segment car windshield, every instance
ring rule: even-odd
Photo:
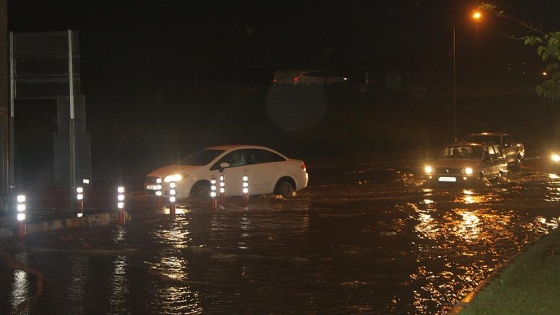
[[[482,159],[483,151],[481,147],[467,146],[453,146],[451,147],[446,147],[442,153],[441,158],[448,159]]]
[[[202,150],[194,153],[181,160],[177,164],[181,165],[202,166],[209,164],[212,161],[226,150]]]

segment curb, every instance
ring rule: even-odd
[[[70,228],[74,228],[90,226],[99,226],[108,225],[114,222],[118,222],[118,213],[100,213],[98,214],[84,215],[83,217],[49,220],[51,221],[45,221],[34,223],[26,224],[26,235],[31,234],[49,231],[53,231]],[[18,237],[18,223],[14,222],[13,227],[4,227],[0,228],[0,238]],[[129,214],[125,211],[125,222],[130,220]]]

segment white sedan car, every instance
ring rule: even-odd
[[[160,194],[165,197],[169,197],[170,183],[176,183],[176,199],[183,199],[193,196],[209,199],[211,190],[211,179],[215,178],[219,187],[220,175],[224,176],[225,196],[243,196],[244,176],[246,176],[248,186],[248,195],[256,195],[277,194],[286,197],[294,196],[295,192],[304,189],[308,183],[308,176],[305,163],[301,160],[291,159],[276,151],[267,147],[252,145],[222,145],[208,148],[195,152],[177,163],[154,170],[146,176],[144,186],[147,195],[155,196]]]

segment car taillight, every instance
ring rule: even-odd
[[[306,167],[305,163],[302,163],[301,165],[301,169],[305,171],[306,171]]]
[[[272,80],[273,83],[277,83],[277,80],[275,79]]]
[[[295,82],[293,83],[296,83],[301,79],[298,77],[294,77],[293,81]]]

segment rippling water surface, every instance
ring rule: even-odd
[[[226,208],[212,211],[206,203],[180,203],[175,218],[168,216],[169,209],[155,209],[154,204],[131,209],[132,221],[124,226],[109,226],[59,231],[29,236],[25,246],[12,246],[13,259],[37,270],[44,278],[42,293],[35,299],[37,276],[15,269],[0,279],[12,286],[2,289],[3,306],[13,311],[24,309],[24,314],[197,314],[201,313],[274,314],[296,313],[301,314],[429,314],[444,313],[494,271],[529,244],[556,227],[560,211],[557,205],[560,195],[560,182],[556,176],[526,169],[512,176],[509,183],[473,189],[424,189],[413,165],[364,164],[350,167],[327,166],[310,169],[310,186],[293,199],[285,200],[272,197],[253,197],[245,210],[242,199],[228,199]]]

